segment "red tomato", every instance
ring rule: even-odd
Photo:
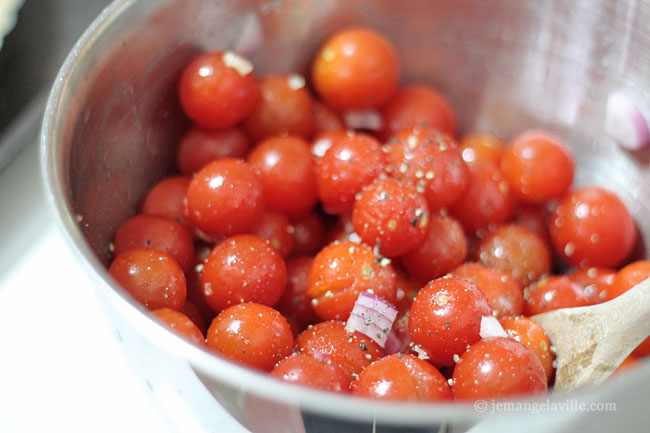
[[[253,109],[258,97],[257,83],[249,61],[229,51],[227,52],[214,52],[201,55],[190,63],[184,70],[181,77],[179,88],[180,102],[187,116],[199,126],[210,129],[224,129],[234,126],[248,115]]]
[[[227,158],[236,159],[244,158],[251,146],[250,138],[245,134],[241,128],[235,126],[227,129],[211,130],[203,129],[196,127],[190,129],[182,139],[177,152],[177,165],[181,173],[187,176],[192,176],[207,164],[219,159]]]
[[[550,229],[551,239],[556,250],[567,263],[583,267],[594,266],[614,267],[621,264],[631,253],[634,247],[636,236],[636,226],[626,207],[615,194],[600,187],[584,187],[569,194],[562,199],[553,214]]]
[[[484,238],[480,240],[476,250],[478,260],[485,266],[499,270],[508,274],[523,287],[529,284],[550,272],[551,264],[551,254],[547,246],[538,235],[516,224],[507,224],[495,228],[487,233]]]
[[[244,121],[244,126],[249,135],[257,142],[275,135],[292,135],[309,138],[314,130],[316,120],[313,110],[313,100],[305,85],[305,80],[301,75],[293,74],[289,75],[270,75],[261,77],[258,83],[260,96],[253,110]]]
[[[426,349],[433,363],[440,366],[449,366],[454,365],[454,355],[461,355],[468,346],[479,340],[481,318],[491,314],[488,302],[484,294],[470,281],[464,279],[448,278],[439,278],[428,283],[416,296],[411,306],[409,316],[409,330],[412,341]]]
[[[348,29],[337,33],[327,40],[320,49],[312,64],[312,80],[316,90],[326,104],[338,109],[363,109],[380,107],[390,100],[396,92],[399,75],[399,66],[397,56],[393,45],[376,32],[363,29]]]
[[[142,206],[142,213],[146,215],[155,215],[165,217],[175,221],[180,224],[191,234],[193,229],[189,219],[187,205],[186,194],[190,181],[189,177],[179,176],[171,176],[165,178],[160,181],[150,189],[146,196]]]
[[[433,130],[414,128],[402,131],[393,136],[384,147],[387,157],[386,171],[391,177],[412,182],[420,192],[424,194],[429,208],[432,212],[452,205],[461,198],[467,186],[469,178],[469,173],[467,165],[463,160],[459,148],[451,136]]]
[[[513,222],[532,232],[537,234],[540,238],[548,246],[549,250],[552,250],[551,238],[550,237],[549,226],[551,214],[549,210],[545,205],[541,205],[529,203],[524,203],[520,202],[515,205],[513,218]]]
[[[449,209],[450,214],[456,218],[469,233],[474,233],[479,229],[492,224],[503,223],[512,217],[514,202],[508,183],[504,178],[498,168],[491,164],[475,163],[470,165],[467,188],[457,201]]]
[[[537,356],[529,349],[522,344],[509,338],[496,337],[481,340],[471,346],[460,358],[454,369],[452,387],[455,399],[460,400],[474,400],[500,398],[545,392],[547,388],[547,381],[545,372]]]
[[[293,253],[296,255],[315,255],[325,244],[325,225],[321,217],[318,213],[312,212],[292,219],[294,246]]]
[[[562,275],[555,275],[542,278],[525,289],[524,297],[525,301],[524,314],[530,316],[557,309],[584,306],[590,305],[581,286],[573,281],[569,277]]]
[[[293,336],[288,322],[280,313],[270,307],[250,302],[234,305],[224,310],[214,319],[207,332],[206,345],[215,352],[246,366],[264,371],[270,372],[279,361],[290,355],[294,344]]]
[[[542,131],[528,131],[515,138],[509,147],[505,151],[501,160],[501,171],[509,183],[513,194],[522,201],[535,203],[544,202],[560,197],[567,192],[573,180],[574,166],[573,158],[563,142],[550,134]]]
[[[568,275],[570,279],[581,285],[585,296],[589,300],[589,305],[593,305],[601,303],[607,300],[608,294],[611,296],[612,287],[616,273],[613,269],[607,268],[589,267],[591,268],[582,268],[576,269]]]
[[[394,98],[383,108],[382,112],[384,123],[380,136],[385,140],[405,129],[420,128],[427,128],[437,130],[454,137],[456,130],[456,118],[451,106],[444,96],[431,86],[423,85],[408,85],[398,90]]]
[[[189,296],[190,289],[189,286],[189,281],[187,283],[187,299],[183,306],[179,311],[189,318],[197,327],[203,334],[207,330],[206,321],[201,311],[195,304],[190,301]],[[186,279],[188,280],[190,279],[186,275]]]
[[[187,192],[187,202],[191,221],[200,229],[209,235],[216,237],[241,233],[248,231],[262,217],[264,210],[263,184],[261,179],[245,161],[231,159],[222,159],[213,162],[202,168],[192,180]]]
[[[542,326],[527,317],[520,316],[516,317],[503,317],[499,321],[509,337],[523,344],[535,353],[544,369],[548,381],[554,373],[553,361],[555,357],[552,351],[551,343]]]
[[[650,277],[650,261],[646,260],[640,260],[627,265],[617,272],[612,283],[606,294],[606,300],[610,300],[624,293],[636,285]],[[631,354],[638,357],[644,357],[650,355],[650,337],[647,337]]]
[[[369,245],[377,245],[381,254],[391,257],[402,255],[418,247],[425,240],[429,218],[429,212],[426,200],[415,188],[408,184],[394,179],[378,179],[363,188],[354,204],[352,215],[352,220],[355,231],[360,237],[363,242]]]
[[[301,333],[296,340],[296,345],[299,352],[310,354],[320,359],[329,360],[343,370],[348,377],[358,375],[364,367],[383,356],[383,350],[373,340],[358,332],[348,332],[345,328],[345,323],[340,321],[324,321],[308,328]]]
[[[451,271],[449,275],[458,278],[465,278],[471,280],[486,297],[493,314],[497,317],[514,316],[522,314],[524,305],[523,290],[521,286],[511,277],[507,274],[498,270],[489,268],[480,264],[467,262]]]
[[[352,390],[354,394],[377,399],[408,401],[448,401],[452,399],[451,388],[442,374],[432,365],[412,355],[398,353],[381,358],[363,369],[356,380],[352,384]]]
[[[167,307],[178,310],[182,307],[186,299],[186,281],[183,271],[174,259],[169,255],[161,251],[150,248],[134,248],[123,252],[114,259],[108,270],[113,278],[138,301],[151,310]]]
[[[190,341],[201,346],[205,344],[205,339],[201,331],[198,327],[189,317],[182,313],[168,308],[162,308],[160,309],[153,310],[153,314],[166,324],[170,328]]]
[[[318,322],[318,318],[311,304],[311,299],[307,293],[309,286],[309,274],[314,260],[312,257],[300,256],[295,256],[287,260],[286,264],[287,272],[287,284],[280,299],[276,305],[276,309],[286,317],[293,319],[301,330],[311,324]]]
[[[385,158],[382,152],[380,143],[373,137],[362,133],[334,134],[331,145],[324,155],[318,160],[317,171],[317,180],[318,194],[324,210],[331,214],[343,215],[351,213],[355,200],[355,195],[360,192],[363,186],[372,182],[384,168]]]
[[[347,374],[337,365],[326,359],[320,359],[309,354],[300,353],[296,353],[280,361],[275,368],[271,371],[270,375],[286,382],[303,385],[322,390],[337,392],[348,392],[351,376]]]
[[[503,142],[494,135],[487,133],[472,132],[467,134],[462,137],[459,143],[464,161],[469,164],[480,163],[478,164],[489,163],[499,167],[505,148]]]
[[[213,309],[218,312],[234,304],[245,302],[254,302],[270,306],[274,306],[280,298],[287,282],[287,273],[285,263],[278,251],[270,246],[263,240],[253,235],[239,235],[228,238],[217,245],[211,252],[204,264],[201,281],[202,287],[206,300]]]
[[[411,251],[400,257],[400,263],[411,275],[423,280],[430,280],[443,276],[462,263],[467,258],[467,240],[460,224],[455,219],[436,212],[430,216],[425,239],[422,243]]]
[[[251,228],[250,233],[255,235],[266,241],[284,257],[288,257],[292,252],[294,246],[293,227],[285,214],[272,208],[267,208],[259,221]]]
[[[342,117],[339,113],[331,109],[316,99],[313,104],[313,111],[315,118],[315,133],[320,133],[328,131],[341,130],[345,127]]]
[[[181,224],[163,217],[140,214],[130,218],[119,227],[114,239],[114,255],[117,256],[130,249],[138,247],[154,248],[168,254],[180,265],[184,272],[188,271],[193,264],[194,248],[191,236]]]
[[[309,143],[301,138],[293,136],[280,136],[270,138],[257,145],[248,157],[249,164],[260,174],[264,185],[264,193],[268,204],[290,216],[298,216],[309,212],[314,208],[318,200],[316,184],[316,171],[315,162],[311,154]]]
[[[369,246],[350,242],[341,242],[337,241],[323,248],[316,256],[309,275],[309,285],[308,294],[313,299],[312,306],[320,318],[324,320],[347,320],[360,293],[364,291],[370,291],[391,303],[395,303],[396,291],[396,275],[388,259],[377,256]]]

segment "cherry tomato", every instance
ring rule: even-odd
[[[515,197],[523,201],[535,203],[544,202],[563,196],[568,190],[573,180],[574,166],[573,159],[565,144],[556,137],[543,131],[528,131],[515,138],[503,155],[501,162],[501,171],[508,182]]]
[[[311,153],[309,144],[303,139],[293,136],[280,136],[270,138],[257,145],[248,157],[249,164],[261,175],[264,186],[265,196],[269,205],[284,212],[289,216],[298,216],[310,212],[315,206],[318,200],[316,184],[315,163]]]
[[[146,196],[142,206],[142,213],[146,215],[155,215],[165,217],[175,221],[182,225],[191,235],[192,231],[192,226],[189,220],[186,197],[186,192],[189,186],[190,179],[183,176],[172,176],[164,178],[150,189]]]
[[[423,280],[429,280],[443,276],[462,263],[467,258],[467,240],[460,224],[454,219],[443,214],[435,213],[430,216],[426,236],[423,242],[411,251],[400,257],[400,264],[412,275]]]
[[[356,380],[352,384],[352,390],[354,394],[377,399],[407,401],[447,401],[452,399],[451,388],[442,374],[432,365],[412,355],[399,353],[381,358],[363,369]]]
[[[318,213],[312,212],[292,219],[294,246],[293,253],[296,255],[315,255],[325,244],[325,224]]]
[[[524,296],[525,299],[524,314],[530,316],[557,309],[584,306],[590,305],[581,286],[573,281],[568,277],[564,275],[555,275],[542,278],[525,289]]]
[[[315,133],[322,133],[328,131],[342,130],[345,126],[341,115],[337,112],[331,109],[316,99],[313,103],[313,111],[315,118]]]
[[[396,293],[396,275],[388,259],[379,257],[369,246],[350,242],[341,242],[337,241],[323,248],[316,256],[309,275],[309,288],[307,293],[313,299],[312,306],[320,318],[324,320],[347,320],[360,293],[364,291],[370,291],[394,304]]]
[[[426,349],[434,365],[447,366],[454,365],[454,355],[461,355],[468,346],[479,340],[481,318],[491,314],[488,302],[484,294],[470,280],[451,278],[440,278],[430,282],[417,294],[411,306],[409,316],[409,331],[412,341]]]
[[[606,300],[610,300],[624,293],[633,287],[650,277],[650,261],[646,260],[639,260],[625,266],[616,273],[612,285],[606,293]],[[631,354],[638,357],[644,357],[650,355],[650,337],[647,337]]]
[[[621,374],[625,374],[631,370],[642,366],[643,364],[639,359],[632,355],[630,355],[624,359],[622,363],[614,371],[610,377],[614,377]]]
[[[551,239],[550,237],[549,226],[551,215],[549,210],[546,206],[536,204],[519,202],[515,205],[513,217],[513,222],[537,234],[544,242],[548,247],[551,252],[552,249]]]
[[[570,279],[581,285],[585,296],[589,300],[589,305],[593,305],[601,303],[607,300],[608,294],[611,296],[612,287],[616,273],[613,269],[598,267],[592,267],[588,268],[580,268],[576,269],[568,275]],[[650,276],[650,271],[648,275]]]
[[[503,223],[511,218],[513,211],[514,201],[508,184],[498,168],[491,164],[474,163],[470,165],[467,188],[457,201],[450,207],[449,211],[463,226],[470,234],[489,225]]]
[[[138,247],[154,248],[168,254],[180,265],[184,272],[188,271],[193,263],[194,248],[191,236],[182,225],[172,220],[159,216],[139,214],[126,220],[118,229],[114,239],[114,255],[117,256],[130,249]]]
[[[523,287],[529,284],[550,272],[551,264],[551,254],[547,246],[538,235],[516,224],[507,224],[496,227],[487,233],[477,246],[477,259],[484,265],[499,270],[508,274]]]
[[[298,74],[288,75],[269,75],[260,78],[258,82],[260,97],[252,111],[246,118],[243,123],[249,135],[256,142],[277,135],[286,134],[309,138],[314,130],[316,120],[313,110],[313,102],[312,97],[307,89],[304,77]]]
[[[201,331],[195,323],[186,315],[178,311],[167,308],[163,308],[159,309],[153,310],[153,314],[166,324],[170,328],[174,331],[183,336],[193,343],[201,345],[205,345],[205,339]]]
[[[352,220],[355,231],[360,237],[363,242],[369,245],[377,245],[380,252],[385,255],[391,257],[402,255],[418,247],[425,240],[429,218],[429,212],[426,200],[415,188],[408,184],[394,179],[377,179],[362,189],[353,207]]]
[[[219,159],[227,158],[236,159],[244,158],[251,146],[250,138],[245,134],[241,128],[235,126],[227,129],[213,130],[208,130],[195,127],[190,129],[182,139],[177,152],[177,165],[181,173],[187,176],[192,176],[207,164]]]
[[[224,235],[231,235],[246,232],[257,223],[264,213],[264,193],[262,180],[245,161],[233,159],[222,159],[213,162],[202,168],[192,180],[187,192],[187,200],[190,218],[193,224],[209,235],[218,237]]]
[[[138,301],[151,310],[167,307],[178,310],[183,306],[187,295],[186,281],[183,271],[176,261],[169,255],[161,251],[151,248],[134,248],[125,251],[116,257],[111,264],[108,270],[113,278]]]
[[[452,137],[433,130],[415,128],[401,131],[392,137],[384,147],[387,157],[386,171],[391,177],[412,182],[420,192],[424,194],[431,212],[451,206],[460,199],[466,189],[469,177],[468,167],[463,160],[459,149]]]
[[[488,133],[472,132],[465,135],[461,138],[459,143],[464,161],[469,164],[480,163],[480,164],[487,163],[494,164],[496,167],[500,165],[502,156],[505,150],[505,146],[501,140],[495,136]]]
[[[319,50],[312,65],[312,80],[316,90],[326,104],[337,109],[363,109],[380,107],[389,101],[395,93],[399,76],[399,65],[395,50],[391,43],[374,31],[363,29],[348,29],[337,33],[328,39]]]
[[[420,128],[426,128],[438,130],[453,137],[456,133],[456,118],[450,104],[444,96],[431,86],[423,85],[408,85],[398,90],[396,94],[382,110],[384,124],[380,136],[385,140],[405,129]]]
[[[293,336],[288,322],[280,313],[270,307],[251,302],[234,305],[224,310],[214,319],[207,332],[206,343],[209,348],[222,355],[246,366],[264,371],[270,372],[279,361],[290,355],[294,344]]]
[[[634,247],[636,236],[636,226],[626,207],[615,194],[601,187],[584,187],[569,194],[562,199],[553,213],[550,228],[551,239],[556,251],[569,264],[583,267],[594,266],[615,267],[623,262],[631,253]]]
[[[650,260],[638,260],[625,266],[615,273],[613,281],[611,283],[611,287],[607,290],[605,300],[608,301],[614,299],[648,278],[650,278]]]
[[[309,354],[301,353],[296,353],[280,361],[270,374],[271,376],[287,382],[303,385],[322,390],[337,392],[347,392],[351,381],[351,376],[345,373],[340,367],[333,363],[328,359],[320,359]]]
[[[340,321],[324,321],[309,327],[300,334],[296,340],[296,345],[299,352],[310,354],[320,359],[329,360],[343,370],[349,378],[359,374],[364,367],[383,356],[383,350],[373,340],[358,332],[350,332],[345,329],[345,323]]]
[[[508,274],[495,269],[492,269],[480,264],[467,262],[451,271],[449,275],[458,278],[465,278],[471,280],[486,297],[490,306],[493,315],[497,317],[514,316],[522,314],[524,305],[523,290],[521,286]]]
[[[519,316],[515,317],[503,317],[499,321],[509,337],[523,344],[535,353],[544,369],[547,379],[550,380],[554,372],[553,362],[555,357],[552,351],[551,343],[542,326],[527,317]]]
[[[324,155],[318,160],[317,171],[317,180],[318,194],[324,210],[331,214],[343,215],[351,213],[355,200],[355,195],[360,192],[363,186],[372,182],[384,168],[385,158],[381,150],[381,145],[375,138],[363,133],[335,134],[331,145]]]
[[[189,299],[189,281],[187,283],[187,289],[188,297],[182,307],[179,311],[189,318],[197,327],[203,334],[207,330],[206,321],[200,309],[193,303]],[[189,279],[186,275],[186,280],[189,280]]]
[[[203,292],[208,303],[216,313],[234,304],[245,302],[254,302],[270,306],[275,306],[281,296],[287,281],[287,273],[284,261],[277,250],[255,235],[239,235],[228,238],[217,245],[211,252],[204,264],[201,281]]]
[[[190,63],[184,70],[181,77],[179,88],[180,102],[187,116],[199,126],[210,129],[224,129],[234,126],[248,115],[253,109],[258,97],[258,87],[250,62],[232,52],[213,52],[201,55]]]
[[[287,285],[275,308],[286,317],[294,319],[300,330],[311,324],[318,322],[318,318],[311,304],[311,298],[306,294],[309,287],[309,274],[314,260],[313,257],[299,256],[295,256],[287,260],[286,264],[287,272]]]
[[[285,214],[272,208],[267,208],[259,221],[251,228],[250,233],[255,235],[266,241],[284,257],[288,257],[292,252],[294,246],[293,227]]]
[[[532,351],[522,344],[509,338],[495,337],[481,340],[471,346],[460,358],[454,369],[452,387],[455,399],[460,400],[474,400],[500,398],[545,392],[547,388],[547,381],[545,372],[538,358]]]

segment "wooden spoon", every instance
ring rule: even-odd
[[[614,371],[631,351],[650,335],[650,279],[647,279],[613,300],[593,306],[560,309],[532,316],[546,331],[555,349],[557,366],[554,390],[571,390],[585,385],[601,383]]]

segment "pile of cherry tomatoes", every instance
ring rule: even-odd
[[[553,348],[543,329],[528,316],[558,308],[590,305],[610,300],[650,276],[650,261],[631,262],[637,237],[636,225],[618,196],[597,185],[572,189],[574,160],[561,139],[545,131],[525,131],[507,145],[489,133],[458,134],[455,113],[442,93],[427,84],[400,84],[399,54],[386,38],[368,29],[347,29],[330,37],[313,58],[310,82],[299,74],[255,76],[252,63],[232,52],[208,52],[187,65],[179,81],[179,98],[184,111],[194,124],[178,145],[177,172],[153,186],[144,200],[141,213],[124,222],[113,239],[114,259],[108,270],[115,280],[171,328],[220,355],[283,380],[327,390],[395,400],[444,401],[499,397],[544,392],[553,379]],[[397,312],[386,341],[345,325],[361,293],[372,294]],[[496,316],[508,337],[481,337],[481,324],[484,316]],[[633,353],[637,357],[650,354],[648,339]]]

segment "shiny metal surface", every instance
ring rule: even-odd
[[[640,255],[650,242],[650,184],[647,153],[625,153],[603,133],[605,105],[610,91],[626,92],[650,119],[650,38],[643,25],[650,19],[650,1],[459,1],[323,0],[224,1],[192,0],[118,0],[100,16],[86,32],[64,64],[50,96],[42,134],[43,165],[50,200],[71,246],[86,265],[126,352],[154,392],[161,386],[176,394],[209,431],[218,431],[218,422],[210,417],[209,408],[217,401],[253,432],[316,432],[309,420],[318,416],[362,426],[353,431],[367,431],[372,423],[402,426],[407,432],[418,426],[432,432],[449,423],[458,432],[485,417],[468,405],[385,404],[293,387],[232,364],[187,343],[159,326],[137,303],[107,277],[105,265],[110,258],[109,243],[121,221],[134,214],[147,189],[172,168],[176,143],[187,125],[176,104],[175,85],[181,67],[199,51],[238,47],[246,51],[260,72],[307,72],[310,55],[321,41],[334,30],[355,24],[375,27],[394,41],[401,55],[404,80],[432,82],[448,95],[458,114],[462,129],[492,130],[506,139],[529,127],[545,127],[566,138],[577,158],[578,184],[600,183],[619,193],[634,214],[644,237]],[[650,399],[650,387],[632,384],[650,384],[650,368],[642,368],[636,373],[593,390],[584,390],[570,396],[581,401],[602,401],[626,394],[630,403],[624,409],[631,419],[640,414],[648,416],[642,402]],[[264,45],[247,44],[245,39],[260,30]],[[565,395],[550,395],[552,401],[564,401]]]

